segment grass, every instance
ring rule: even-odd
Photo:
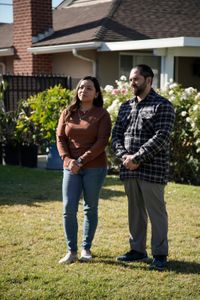
[[[122,185],[117,176],[108,176],[104,185],[99,206],[99,223],[92,250],[95,259],[89,264],[79,262],[69,265],[59,265],[58,261],[66,252],[62,223],[62,211],[61,192],[62,172],[45,170],[6,166],[0,166],[0,300],[20,299],[24,300],[85,299],[90,300],[99,299],[119,300],[134,299],[189,299],[193,300],[200,299],[199,279],[200,267],[200,187],[169,183],[166,189],[166,199],[169,216],[169,231],[170,259],[168,271],[160,272],[148,270],[148,265],[140,263],[129,263],[121,264],[116,262],[115,257],[129,249],[128,240],[127,204]],[[83,219],[82,208],[82,203],[80,203],[79,216],[79,246],[81,242],[82,224]],[[149,227],[147,251],[150,255],[150,229]]]

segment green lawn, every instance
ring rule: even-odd
[[[45,170],[16,167],[0,166],[0,287],[0,300],[6,300],[19,299],[23,300],[86,299],[90,300],[97,299],[121,300],[132,299],[200,299],[200,216],[200,187],[169,183],[166,189],[166,199],[169,216],[169,228],[170,260],[168,270],[163,272],[149,271],[148,265],[141,263],[131,263],[121,264],[116,262],[116,256],[128,250],[127,202],[122,185],[117,176],[108,176],[102,192],[99,209],[99,223],[92,250],[95,259],[90,263],[77,263],[69,265],[59,265],[58,261],[66,252],[63,233],[61,192],[62,172]],[[79,245],[81,244],[82,222],[83,218],[82,209],[82,203],[80,203],[79,216]],[[148,252],[150,255],[150,229],[149,227],[148,240]]]

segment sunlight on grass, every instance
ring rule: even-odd
[[[199,252],[200,246],[200,187],[170,183],[166,188],[166,199],[169,216],[169,242],[170,246],[169,267],[166,272],[148,271],[148,265],[140,263],[129,263],[122,264],[116,262],[116,256],[129,249],[128,238],[127,202],[122,185],[117,176],[107,176],[101,195],[99,207],[99,223],[92,250],[95,260],[87,264],[78,262],[70,265],[59,265],[58,260],[65,254],[66,248],[63,232],[61,192],[62,172],[14,167],[0,167],[0,260],[0,300],[26,299],[86,299],[90,300],[99,299],[189,299],[193,300],[200,299],[199,281],[200,265],[200,256]],[[79,251],[81,243],[83,215],[81,202],[79,208]],[[148,227],[148,236],[147,251],[151,256],[150,243],[150,226]]]

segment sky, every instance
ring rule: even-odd
[[[11,23],[13,22],[12,9],[12,0],[0,0],[0,23]],[[59,5],[63,0],[52,0],[52,6],[53,8]]]

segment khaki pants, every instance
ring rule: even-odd
[[[164,191],[165,185],[161,184],[153,183],[137,179],[130,178],[125,180],[124,183],[125,191],[127,195],[128,199],[128,215],[130,235],[130,243],[131,249],[144,253],[146,252],[147,223],[148,215],[151,223],[152,236],[151,239],[151,245],[152,255],[168,255],[168,240],[167,236],[168,230],[168,217],[165,204],[164,197]]]

